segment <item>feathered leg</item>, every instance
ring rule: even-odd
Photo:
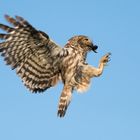
[[[65,114],[68,106],[70,104],[72,93],[72,87],[69,85],[64,85],[63,91],[62,92],[60,98],[59,104],[58,111],[57,115],[60,117],[64,117]]]
[[[104,67],[105,65],[106,67],[107,62],[111,61],[110,60],[110,57],[108,57],[112,54],[111,53],[107,53],[107,54],[103,56],[100,60],[100,62],[98,68],[96,68],[92,66],[88,65],[84,65],[83,68],[82,72],[84,73],[82,74],[86,74],[89,78],[96,77],[100,76],[102,74]]]

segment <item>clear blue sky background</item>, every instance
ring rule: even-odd
[[[108,52],[112,52],[111,61],[100,78],[96,78],[92,80],[91,88],[86,93],[81,95],[75,92],[73,95],[73,99],[70,105],[65,118],[61,119],[56,116],[58,101],[62,87],[62,83],[54,88],[48,90],[43,94],[32,94],[22,85],[20,78],[16,76],[15,72],[5,65],[2,58],[0,58],[0,140],[64,140],[62,139],[70,140],[74,139],[85,140],[140,140],[140,59],[140,0],[57,0],[22,0],[0,0],[0,23],[6,23],[3,17],[4,14],[17,15],[23,16],[25,18],[34,26],[39,29],[48,33],[52,39],[62,46],[66,43],[69,38],[77,34],[84,34],[89,36],[99,47],[98,54],[90,53],[88,56],[88,62],[96,67],[101,56]]]

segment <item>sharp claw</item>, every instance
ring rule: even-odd
[[[101,61],[106,65],[108,65],[104,63],[108,63],[111,59],[110,58],[111,53],[110,52],[108,53],[102,57]]]
[[[109,53],[104,56],[107,58],[112,54],[110,53]]]
[[[110,58],[111,53],[110,52],[106,55],[107,61],[108,63],[111,59]]]
[[[112,55],[109,51],[108,55]]]
[[[109,57],[108,62],[112,60],[110,59]]]
[[[111,54],[112,53],[108,53],[107,56],[109,57]]]

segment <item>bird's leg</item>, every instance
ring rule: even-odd
[[[65,84],[62,92],[60,98],[58,110],[58,114],[56,114],[60,117],[64,117],[65,114],[68,106],[71,100],[72,92],[72,86]]]
[[[104,67],[105,65],[106,67],[107,62],[111,61],[110,60],[110,57],[108,57],[112,54],[111,53],[107,53],[107,54],[103,56],[100,60],[98,68],[93,67],[89,65],[84,65],[83,69],[82,73],[83,71],[83,74],[87,74],[86,75],[90,77],[88,78],[96,77],[100,76],[102,74]]]

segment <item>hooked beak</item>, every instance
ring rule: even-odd
[[[93,45],[92,43],[91,47],[92,51],[94,51],[96,53],[98,52],[96,51],[98,47],[97,45]]]

